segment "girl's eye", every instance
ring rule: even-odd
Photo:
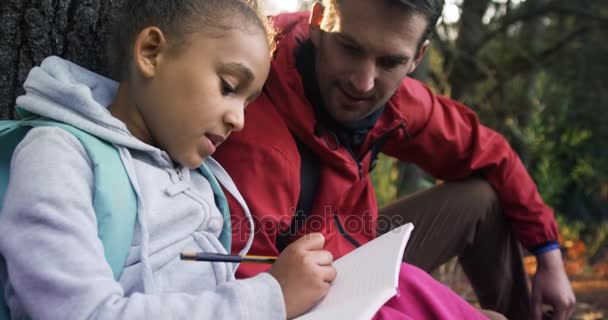
[[[221,79],[221,91],[222,95],[226,96],[231,94],[235,92],[235,87],[234,87],[227,81],[223,79]]]

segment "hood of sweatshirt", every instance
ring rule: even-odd
[[[116,145],[148,152],[155,154],[160,153],[159,149],[141,142],[130,133],[123,122],[113,117],[107,109],[117,92],[118,82],[111,80],[68,61],[55,56],[51,56],[45,59],[39,67],[34,67],[30,72],[24,84],[26,94],[17,98],[17,106],[23,110],[71,125]]]

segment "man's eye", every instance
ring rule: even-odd
[[[223,79],[221,79],[221,91],[222,95],[226,96],[231,94],[235,92],[235,87],[234,87],[227,81]]]
[[[387,70],[395,69],[396,68],[402,64],[400,61],[390,60],[380,60],[379,63],[379,65],[383,68]]]
[[[345,43],[341,43],[341,45],[344,51],[350,54],[351,54],[355,55],[360,53],[360,51],[358,47]]]

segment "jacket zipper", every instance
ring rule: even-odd
[[[360,181],[363,177],[363,174],[362,164],[361,162],[357,157],[353,150],[349,147],[351,146],[344,146],[347,150],[357,165],[359,177]]]
[[[406,125],[403,120],[399,125],[391,129],[370,144],[369,150],[364,154],[363,159],[367,154],[367,153],[371,152],[380,140],[381,142],[380,148],[384,145],[389,135],[393,134],[397,129],[403,129],[407,137],[408,141],[412,139],[407,129]],[[331,146],[321,127],[315,126],[315,136],[322,136],[327,146],[333,150],[337,150],[341,145],[337,137],[333,133],[336,144]],[[348,152],[357,165],[358,171],[359,180],[363,179],[363,170],[362,163],[350,146],[342,145]]]
[[[370,159],[369,172],[371,172],[375,166],[377,159],[373,153],[375,152],[375,148],[381,149],[388,139],[389,136],[393,134],[396,130],[401,129],[405,132],[408,141],[412,139],[408,131],[404,121],[402,121],[399,125],[391,129],[378,138],[374,141],[370,143],[370,147],[364,156],[365,157],[367,153],[372,152],[372,158]],[[378,151],[376,154],[380,153]]]
[[[364,159],[368,152],[372,152],[376,145],[380,144],[379,149],[383,146],[390,135],[400,128],[402,128],[407,136],[408,140],[411,140],[411,136],[409,134],[406,127],[405,122],[402,121],[399,125],[391,129],[385,133],[377,139],[370,144],[370,148],[363,156]],[[363,172],[362,163],[351,148],[348,146],[344,146],[348,151],[351,156],[356,163],[358,168],[359,179],[363,179]],[[372,162],[370,162],[370,167],[371,169]]]
[[[341,235],[354,246],[357,248],[361,246],[362,245],[346,232],[339,220],[337,213],[337,211],[335,211],[333,217],[335,223]]]
[[[409,141],[411,138],[407,130],[405,123],[401,121],[401,124],[385,133],[379,138],[370,144],[371,145],[369,149],[364,156],[367,155],[367,152],[371,152],[376,144],[378,144],[378,141],[383,141],[380,146],[381,147],[385,143],[388,136],[401,127],[404,131]],[[339,219],[336,211],[335,210],[333,217],[335,223],[341,235],[355,247],[359,247],[362,245],[348,234],[342,225]],[[362,179],[363,172],[362,168],[362,164],[357,157],[353,151],[349,146],[344,146],[348,151],[357,165],[359,174],[359,179]],[[371,161],[370,164],[371,167]]]

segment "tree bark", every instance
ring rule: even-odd
[[[15,118],[14,107],[16,97],[24,93],[22,85],[32,67],[40,64],[43,59],[51,55],[56,55],[67,59],[89,69],[104,75],[108,75],[108,66],[105,51],[105,45],[109,27],[109,21],[120,5],[123,0],[2,0],[0,10],[0,119],[10,119]]]
[[[459,26],[458,37],[455,46],[455,55],[454,59],[451,63],[453,67],[448,79],[451,87],[451,97],[458,100],[467,92],[472,88],[478,77],[478,72],[475,61],[476,50],[486,31],[486,28],[483,23],[482,19],[490,4],[490,0],[464,0],[462,4],[462,13]]]

